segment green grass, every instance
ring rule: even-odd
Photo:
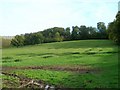
[[[114,88],[118,87],[117,85],[118,81],[113,79],[118,79],[118,74],[116,73],[112,74],[114,73],[109,73],[109,75],[104,75],[108,73],[103,73],[95,74],[91,73],[85,74],[87,73],[83,74],[76,73],[61,71],[62,72],[57,71],[41,70],[17,70],[13,72],[19,74],[17,75],[22,75],[26,76],[30,78],[43,80],[47,83],[49,83],[53,85],[58,85],[59,87],[59,85],[63,87],[72,88],[110,88],[110,87]],[[111,78],[112,77],[114,78]]]
[[[3,67],[10,66],[19,67],[38,66],[59,66],[66,67],[64,66],[73,67],[80,67],[81,65],[88,66],[94,69],[99,69],[100,71],[96,73],[82,73],[66,71],[44,70],[30,70],[32,69],[27,70],[23,70],[19,69],[20,70],[16,70],[13,72],[21,75],[21,74],[31,78],[37,79],[41,79],[51,84],[58,85],[65,87],[79,87],[92,88],[96,87],[101,88],[99,87],[112,88],[117,88],[118,84],[118,46],[115,45],[112,41],[106,40],[80,40],[76,41],[71,41],[63,42],[49,43],[31,46],[28,46],[16,48],[9,48],[3,49],[2,56],[2,61],[3,61],[2,65]],[[91,80],[92,80],[92,82],[88,82]]]

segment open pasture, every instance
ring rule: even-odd
[[[113,43],[112,41],[106,40],[80,40],[76,41],[68,41],[64,42],[48,43],[31,46],[28,46],[16,48],[14,47],[3,49],[2,54],[2,70],[3,88],[16,88],[26,84],[31,80],[33,80],[39,83],[43,83],[43,85],[51,85],[55,87],[70,88],[117,88],[118,86],[118,46]]]

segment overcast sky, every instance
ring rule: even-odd
[[[78,26],[83,25],[96,27],[98,21],[99,22],[105,22],[106,25],[110,22],[114,20],[118,10],[118,1],[120,0],[0,0],[0,35],[5,36],[12,36],[18,34],[22,34],[27,33],[40,31],[48,28],[55,27],[62,27],[66,28],[67,27]]]

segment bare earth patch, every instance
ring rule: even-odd
[[[81,73],[99,73],[101,70],[100,69],[92,68],[89,66],[83,66],[85,65],[77,66],[61,66],[57,65],[59,66],[35,66],[21,67],[4,67],[3,66],[2,71],[9,71],[17,69],[23,69],[21,70],[30,69],[36,69],[49,70],[62,71],[67,71]]]
[[[49,85],[49,87],[53,87],[57,89],[56,90],[62,87],[60,86],[53,86],[49,84],[47,84],[43,81],[41,80],[37,80],[29,78],[25,76],[17,75],[15,73],[11,73],[11,71],[16,70],[28,70],[32,69],[35,70],[33,69],[37,70],[35,69],[45,70],[49,70],[62,71],[66,71],[78,73],[84,74],[85,73],[99,73],[101,70],[93,68],[92,68],[89,66],[82,65],[80,66],[61,66],[57,65],[59,66],[36,66],[22,67],[2,67],[2,74],[16,78],[20,79],[19,80],[19,86],[16,88],[45,88],[45,86]],[[3,79],[3,83],[5,82]]]

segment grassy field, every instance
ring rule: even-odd
[[[27,82],[32,79],[36,80],[40,80],[44,82],[44,84],[47,84],[52,85],[56,87],[73,88],[117,88],[118,86],[118,46],[116,45],[112,42],[108,40],[79,40],[77,41],[69,41],[63,42],[49,43],[31,46],[27,46],[18,48],[9,48],[3,49],[2,54],[2,68],[3,66],[2,72],[3,72],[2,76],[3,82],[3,87],[6,88],[16,88],[23,84],[27,83]],[[22,77],[22,80],[21,80],[18,76]],[[28,81],[25,82],[25,77]]]

